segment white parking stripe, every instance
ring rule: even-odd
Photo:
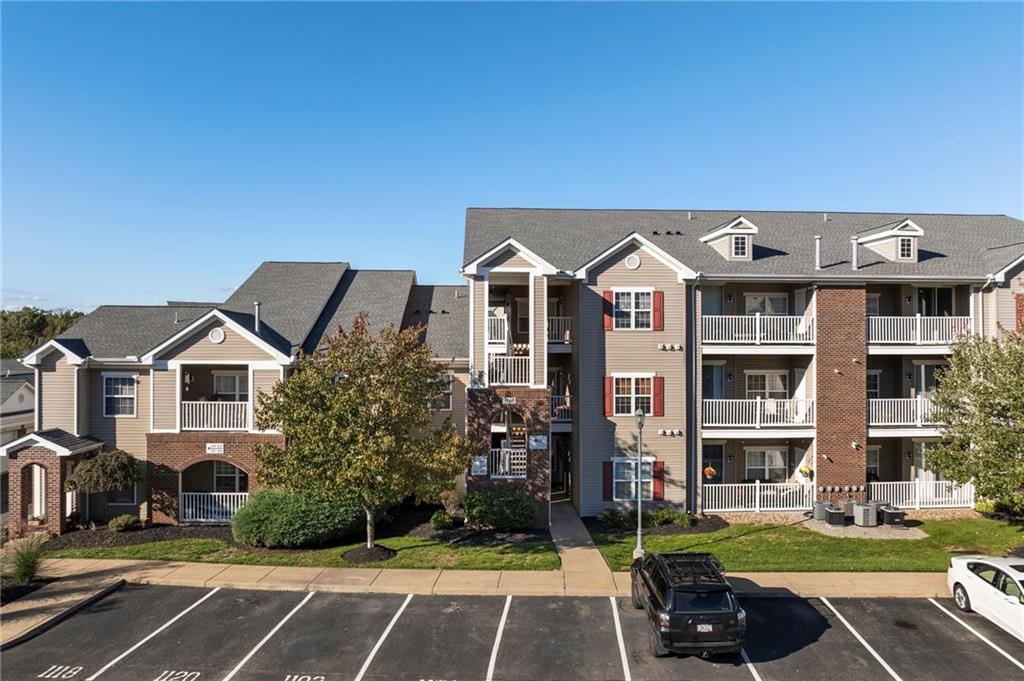
[[[221,587],[217,587],[202,597],[194,603],[135,644],[95,673],[87,678],[86,681],[93,681],[111,667],[126,657],[195,608],[219,591]]]
[[[311,599],[316,592],[311,592],[301,601],[260,640],[255,646],[224,678],[223,681],[230,681],[235,675],[264,644],[272,638],[283,625],[301,608]]]
[[[616,630],[618,644],[625,681],[632,681],[628,662],[628,658],[624,642],[618,611],[616,598],[610,596],[609,599],[611,604],[614,622]]]
[[[755,680],[756,681],[763,681],[759,674],[753,665],[748,655],[745,650],[741,648],[741,654],[743,661]]]
[[[969,631],[1012,663],[1022,670],[1024,670],[1024,663],[1016,659],[980,633],[966,622],[932,598],[927,598],[930,602],[951,618],[960,624]]]
[[[849,623],[827,599],[823,597],[820,599],[836,616],[868,651],[882,666],[888,672],[891,677],[897,681],[903,681],[896,673],[881,657]]]
[[[487,671],[486,677],[486,681],[492,681],[497,657],[503,632],[512,600],[512,596],[508,595],[506,599],[493,646]]]
[[[367,657],[354,680],[355,681],[361,681],[379,649],[391,631],[413,597],[413,594],[408,594],[405,600],[393,617]]]

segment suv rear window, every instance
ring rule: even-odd
[[[678,591],[674,591],[673,607],[675,612],[728,612],[733,610],[733,603],[731,594],[727,591]]]

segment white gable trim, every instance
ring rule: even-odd
[[[704,236],[699,239],[700,242],[705,243],[714,241],[723,236],[734,234],[745,234],[749,235],[758,233],[758,227],[745,218],[741,216]]]
[[[291,358],[275,348],[249,330],[218,310],[214,309],[169,338],[159,345],[145,354],[140,361],[144,363],[151,363],[159,353],[181,341],[212,320],[218,320],[250,342],[270,354],[280,364],[291,364]]]
[[[890,229],[868,235],[858,238],[858,244],[863,244],[872,243],[879,240],[900,236],[923,236],[924,232],[919,226],[910,219],[906,219]]]
[[[1005,282],[1008,273],[1024,262],[1024,255],[1022,255],[1000,270],[995,274],[990,277],[1000,283]]]
[[[682,281],[696,278],[697,273],[657,246],[648,239],[637,232],[633,232],[620,241],[574,272],[576,279],[586,280],[591,269],[604,261],[628,245],[634,244],[663,264],[676,272],[678,276],[678,281]]]
[[[514,239],[510,238],[504,241],[464,266],[460,272],[464,275],[473,276],[483,274],[492,268],[483,268],[483,264],[506,249],[511,247],[534,266],[540,270],[540,274],[549,275],[557,274],[558,270],[549,263]]]
[[[77,365],[83,363],[84,359],[68,349],[60,343],[58,339],[52,339],[29,354],[21,360],[22,364],[30,366],[37,366],[40,362],[43,356],[54,350],[63,353],[69,364]]]
[[[60,456],[68,456],[101,448],[103,443],[96,442],[73,450],[63,447],[35,434],[29,434],[0,447],[0,456],[8,456],[12,451],[34,446],[40,446],[51,450]]]
[[[22,406],[21,410],[31,411],[34,407],[34,396],[35,392],[33,384],[26,379],[23,384],[2,403],[0,403],[0,415],[4,415],[9,411],[16,411],[19,405],[16,402],[16,398],[20,393],[27,398],[32,400],[32,404],[27,407]]]

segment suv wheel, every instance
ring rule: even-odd
[[[971,607],[970,600],[965,588],[961,584],[957,583],[954,587],[953,594],[955,603],[958,609],[964,612],[972,612]]]
[[[665,657],[669,655],[669,651],[663,644],[659,633],[653,627],[649,627],[648,632],[648,648],[650,653],[655,657]]]
[[[635,609],[643,609],[643,604],[640,598],[636,575],[634,574],[631,579],[631,600],[632,604]]]

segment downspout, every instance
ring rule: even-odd
[[[686,500],[687,511],[695,515],[697,511],[697,484],[698,480],[697,433],[697,401],[698,397],[695,393],[696,381],[696,346],[697,342],[696,317],[696,299],[695,292],[697,284],[702,274],[698,273],[694,282],[686,286],[686,359],[687,365],[685,385],[692,397],[686,400],[686,418],[688,423],[686,449],[687,472],[686,479],[687,483]]]

